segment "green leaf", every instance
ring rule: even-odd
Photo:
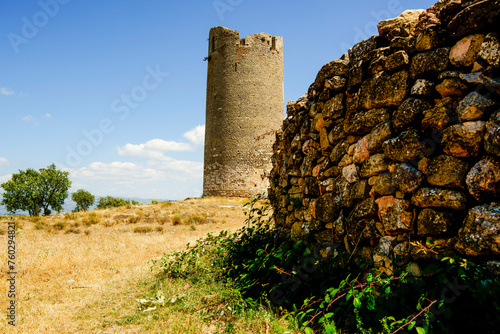
[[[361,307],[361,302],[359,298],[354,298],[353,303],[354,307],[358,309]]]
[[[424,328],[420,327],[415,327],[416,330],[418,334],[425,334],[426,332],[426,330]]]
[[[313,330],[311,328],[307,327],[304,329],[305,334],[306,333],[307,334],[313,334]]]
[[[408,330],[410,330],[415,326],[416,322],[417,321],[415,321],[411,322],[408,326]]]

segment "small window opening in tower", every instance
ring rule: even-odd
[[[245,45],[246,41],[245,38],[241,38],[240,41],[240,45]]]
[[[211,52],[214,52],[215,50],[215,38],[216,37],[212,36],[211,47]]]
[[[272,37],[272,44],[271,48],[272,50],[276,50],[276,37]]]
[[[237,72],[237,63],[235,63],[235,72]],[[241,127],[240,126],[240,128],[241,128]]]

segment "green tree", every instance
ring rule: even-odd
[[[75,212],[80,211],[86,211],[90,208],[89,207],[93,205],[95,201],[95,196],[93,195],[89,192],[82,189],[79,189],[75,192],[73,192],[71,197],[73,201],[77,204],[74,210]]]
[[[131,204],[136,204],[124,199],[112,197],[110,196],[105,196],[107,197],[101,197],[97,202],[97,204],[96,208],[99,209],[108,209],[106,208],[125,206]]]
[[[37,171],[33,169],[29,169],[13,174],[11,179],[0,186],[4,191],[0,204],[4,205],[8,212],[14,213],[18,210],[28,211],[30,216],[38,216],[43,212],[44,215],[50,215],[51,209],[60,212],[65,199],[68,197],[68,190],[71,185],[69,178],[69,172],[57,170],[55,164],[52,164],[46,168],[42,168]]]

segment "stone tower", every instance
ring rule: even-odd
[[[207,87],[206,120],[204,163],[204,181],[203,190],[204,196],[221,196],[250,197],[267,190],[269,185],[267,175],[272,167],[271,161],[272,149],[276,130],[280,129],[284,116],[283,55],[283,44],[282,37],[275,37],[265,33],[256,34],[240,39],[239,32],[223,27],[215,27],[210,30],[209,40]]]

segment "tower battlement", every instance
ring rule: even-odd
[[[283,39],[264,33],[250,35],[240,39],[240,32],[223,27],[213,27],[209,34],[205,146],[204,171],[204,196],[233,196],[248,197],[266,191],[269,183],[265,174],[271,170],[272,145],[274,141],[274,132],[280,128],[284,117],[283,58]]]

